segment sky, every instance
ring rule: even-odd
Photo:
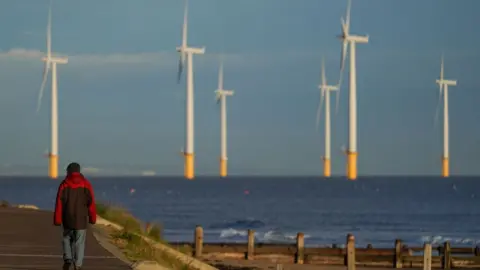
[[[228,98],[228,138],[229,174],[234,175],[322,175],[321,157],[324,152],[323,119],[317,132],[315,126],[319,92],[321,58],[325,57],[328,81],[333,84],[339,79],[340,41],[335,37],[341,32],[340,17],[345,15],[346,0],[191,0],[189,14],[189,45],[206,47],[206,54],[194,56],[195,84],[195,150],[197,175],[218,175],[220,148],[220,114],[215,99],[219,61],[224,58],[225,87],[235,91],[235,95]],[[185,122],[185,79],[177,85],[176,76],[184,0],[101,0],[67,1],[53,0],[53,52],[69,57],[69,64],[58,66],[59,104],[59,153],[61,170],[70,162],[77,161],[91,174],[139,174],[147,170],[162,175],[182,175]],[[459,81],[449,92],[451,175],[480,175],[480,147],[480,86],[477,77],[480,73],[480,20],[475,11],[480,9],[479,0],[450,1],[446,0],[352,0],[351,33],[371,36],[369,44],[357,44],[357,70],[359,175],[439,175],[441,171],[442,125],[434,126],[434,117],[439,91],[435,81],[439,77],[441,53],[445,54],[445,76]],[[49,0],[3,0],[0,5],[0,146],[0,174],[47,174],[48,160],[44,157],[50,146],[50,91],[45,92],[40,113],[36,113],[37,97],[42,78],[43,63],[41,58],[46,50],[46,30]],[[344,176],[346,159],[341,150],[348,142],[348,81],[344,81],[340,93],[340,107],[335,114],[335,97],[332,98],[332,174]]]

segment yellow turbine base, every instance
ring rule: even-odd
[[[324,177],[330,177],[331,175],[331,160],[329,159],[324,158],[323,160],[324,170]]]
[[[349,180],[356,180],[357,176],[357,157],[358,153],[356,152],[348,152],[347,154],[348,158],[347,171],[347,176]]]
[[[49,158],[49,162],[48,173],[49,177],[53,179],[57,179],[58,177],[58,156],[56,155],[51,155],[50,153]]]
[[[227,177],[227,160],[221,158],[220,161],[220,177],[224,178]]]
[[[192,153],[185,153],[184,155],[185,159],[184,170],[184,174],[185,178],[189,180],[193,180],[194,178],[194,154]]]
[[[449,159],[444,157],[442,159],[442,177],[449,177]]]

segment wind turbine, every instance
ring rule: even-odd
[[[185,64],[185,59],[187,62],[187,70],[186,74],[187,78],[186,93],[186,136],[184,158],[185,158],[184,169],[184,174],[185,178],[192,180],[195,174],[194,171],[194,95],[193,72],[193,55],[196,54],[203,55],[205,52],[205,47],[200,48],[188,47],[187,43],[188,29],[188,0],[185,0],[184,18],[182,36],[182,45],[175,49],[180,53],[177,82],[180,82],[182,72]]]
[[[357,119],[356,76],[356,44],[369,43],[369,36],[350,35],[350,18],[351,0],[348,0],[346,16],[346,21],[342,16],[341,20],[342,28],[342,33],[339,37],[342,42],[341,71],[342,73],[344,69],[346,56],[349,44],[351,48],[350,54],[349,87],[349,138],[347,154],[347,177],[351,180],[356,180],[357,176]]]
[[[47,32],[47,56],[42,58],[45,63],[42,84],[39,92],[37,108],[37,113],[39,112],[44,89],[50,68],[52,69],[51,88],[51,148],[49,154],[48,153],[49,161],[48,174],[50,178],[55,179],[58,177],[58,98],[57,75],[57,64],[68,64],[68,57],[57,57],[52,55],[51,48],[51,16],[52,2],[50,2],[48,17]]]
[[[442,177],[449,177],[449,124],[448,101],[448,86],[457,86],[457,80],[450,80],[444,79],[444,58],[442,53],[441,62],[440,79],[437,79],[436,82],[439,86],[439,101],[437,105],[435,118],[437,119],[438,115],[438,111],[441,97],[443,91],[444,103],[444,122],[443,126],[444,130],[443,138],[444,140],[443,144],[442,171]]]
[[[226,96],[233,96],[234,92],[233,90],[227,90],[223,89],[223,62],[222,62],[219,69],[218,88],[215,92],[216,94],[216,98],[217,104],[220,103],[221,109],[221,146],[220,169],[220,177],[225,178],[227,175],[227,159],[228,161],[227,154],[227,111]]]
[[[324,168],[324,177],[331,177],[331,135],[330,112],[330,92],[338,90],[339,88],[338,86],[334,86],[328,85],[325,73],[325,68],[324,59],[322,59],[321,84],[318,86],[321,91],[321,97],[320,102],[318,106],[317,113],[317,119],[316,126],[318,131],[319,120],[320,121],[321,108],[324,101],[325,101],[325,154],[323,158],[322,156]]]

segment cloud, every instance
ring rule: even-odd
[[[86,168],[82,168],[82,171],[86,173],[97,173],[101,171],[101,169],[100,168],[90,167],[84,167]]]
[[[151,65],[171,67],[177,65],[178,61],[178,53],[174,51],[161,51],[157,52],[127,53],[95,54],[77,54],[55,53],[54,55],[59,56],[68,57],[69,61],[69,66],[91,66],[114,65]],[[240,67],[263,67],[279,61],[290,61],[307,57],[318,56],[319,52],[301,52],[297,51],[285,52],[262,52],[240,53],[230,53],[224,54],[213,52],[209,53],[208,50],[205,55],[195,57],[195,66],[200,65],[216,65],[222,58],[226,65]],[[20,48],[13,48],[7,51],[0,51],[0,59],[4,59],[30,61],[39,61],[47,54],[39,50]]]
[[[153,52],[131,53],[96,54],[73,54],[69,55],[64,53],[54,53],[55,56],[59,56],[68,57],[71,64],[137,64],[160,63],[163,61],[169,61],[174,60],[178,61],[178,54],[175,52],[168,52]],[[7,51],[0,51],[0,58],[8,58],[13,60],[18,59],[24,59],[39,60],[47,54],[39,50],[35,50],[22,48],[13,48]],[[228,54],[224,56],[227,61],[235,60],[238,61],[243,58],[239,55],[232,54],[228,56]],[[215,53],[213,54],[206,54],[207,59],[220,59],[220,55]],[[197,58],[201,60],[201,57]]]
[[[242,69],[262,69],[269,68],[273,66],[290,66],[294,62],[303,62],[307,61],[320,62],[321,57],[325,57],[326,61],[335,64],[339,62],[339,50],[298,50],[276,51],[262,51],[239,53],[227,53],[223,54],[216,52],[211,52],[207,51],[204,55],[194,57],[194,68],[217,67],[222,58],[227,68]],[[134,53],[107,53],[103,54],[85,53],[55,53],[56,56],[67,56],[69,60],[68,68],[87,68],[102,69],[107,71],[141,69],[149,68],[175,70],[178,64],[178,53],[173,51],[144,52]],[[413,52],[406,50],[378,50],[370,52],[363,52],[362,54],[370,59],[379,59],[382,61],[393,61],[398,58],[404,59],[415,57],[424,61],[433,61],[438,58],[438,53],[430,52]],[[35,63],[41,66],[41,59],[47,54],[39,50],[23,48],[13,48],[5,51],[0,50],[0,60],[28,63],[28,64]],[[476,53],[470,52],[459,52],[454,51],[448,53],[449,59],[457,59],[467,57],[471,58]]]
[[[155,52],[153,53],[122,54],[121,53],[113,54],[74,54],[70,55],[63,53],[54,53],[55,56],[69,57],[69,64],[126,64],[149,63],[154,63],[163,60],[163,58],[173,56],[173,54],[168,52]],[[5,58],[15,60],[39,60],[47,54],[39,50],[35,50],[22,48],[13,48],[7,51],[0,51],[0,58]]]
[[[151,64],[160,63],[167,59],[172,59],[173,54],[169,53],[157,52],[159,53],[149,53],[127,54],[112,54],[96,55],[92,54],[78,55],[74,55],[70,57],[72,63],[75,62],[82,64],[91,64],[95,65],[106,64]]]
[[[196,56],[194,61],[196,65],[213,64],[217,63],[222,59],[228,65],[252,67],[269,65],[283,61],[291,61],[318,58],[324,55],[327,59],[332,58],[338,58],[338,50],[305,50],[277,51],[237,53],[229,53],[223,54],[216,52],[207,52],[202,56]],[[157,52],[123,53],[95,54],[79,54],[55,53],[56,56],[69,57],[69,65],[79,66],[124,65],[147,65],[168,66],[177,65],[178,59],[178,53],[174,51],[161,51]],[[13,48],[7,51],[0,50],[0,59],[24,60],[38,61],[47,54],[37,49]],[[402,57],[411,56],[411,57],[420,55],[425,57],[426,53],[431,57],[440,53],[414,52],[406,50],[386,50],[378,51],[376,50],[372,56],[384,57],[387,56]],[[464,51],[454,51],[449,53],[450,57],[467,57],[478,56],[478,52]]]
[[[156,174],[156,172],[151,170],[145,170],[147,171],[142,171],[141,174],[143,176],[155,176]]]
[[[37,50],[32,50],[21,48],[13,48],[8,51],[4,51],[0,52],[0,57],[3,58],[8,58],[27,59],[38,59],[44,56],[44,55],[41,51]]]

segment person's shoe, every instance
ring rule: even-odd
[[[61,269],[66,270],[70,270],[70,266],[73,264],[69,261],[67,259],[65,262],[64,260],[63,268]]]

